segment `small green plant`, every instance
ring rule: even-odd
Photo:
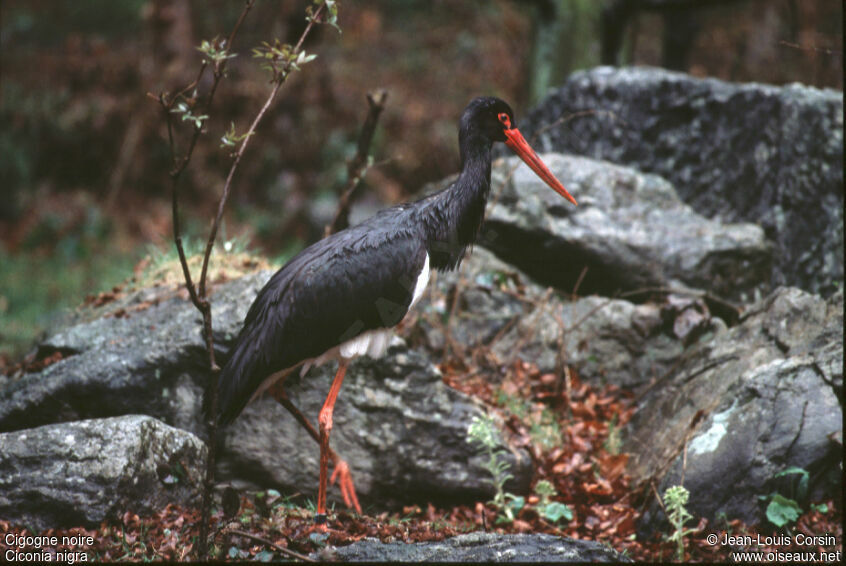
[[[766,510],[767,519],[776,527],[781,528],[794,522],[800,517],[802,511],[797,502],[778,493],[774,493],[769,496],[771,498]]]
[[[488,458],[485,467],[490,473],[493,478],[488,480],[494,487],[496,493],[491,503],[504,514],[504,521],[513,522],[515,515],[522,508],[524,501],[522,497],[518,497],[504,490],[505,483],[514,477],[508,472],[509,466],[505,459],[505,451],[502,447],[493,417],[487,414],[481,416],[474,416],[468,428],[467,439],[468,443],[480,445],[486,453]]]
[[[533,443],[545,450],[553,448],[561,443],[561,430],[553,412],[546,406],[538,413],[532,402],[514,395],[510,395],[501,389],[496,392],[495,403],[509,413],[513,415],[529,428],[529,435]]]
[[[803,500],[808,496],[809,478],[809,473],[805,469],[793,466],[777,473],[772,477],[776,478],[794,475],[799,476],[798,484],[790,495],[795,495],[794,499]]]
[[[531,408],[528,402],[521,398],[507,393],[501,389],[496,391],[495,398],[495,403],[522,421],[528,418]]]
[[[561,443],[561,429],[552,411],[548,408],[544,407],[540,414],[531,424],[529,434],[532,441],[547,450],[553,448]]]
[[[676,553],[676,559],[681,562],[684,558],[684,537],[691,533],[695,532],[695,529],[685,529],[684,524],[693,517],[685,508],[689,498],[689,493],[687,489],[680,485],[669,487],[665,492],[663,500],[666,511],[673,530],[670,536],[666,536],[665,539],[671,542],[675,542],[677,546]]]
[[[724,511],[721,511],[716,514],[714,523],[717,528],[725,531],[729,536],[733,536],[735,534],[735,530],[733,525]]]
[[[620,428],[618,425],[618,415],[614,413],[608,424],[608,431],[604,446],[605,450],[609,453],[615,455],[620,454],[622,443]]]
[[[810,510],[815,511],[816,511],[823,514],[827,514],[829,510],[828,506],[826,503],[816,504],[812,504],[814,503],[810,504]]]
[[[777,478],[794,475],[799,477],[798,482],[791,487],[789,497],[776,492],[758,497],[764,500],[770,499],[766,511],[766,516],[770,523],[779,528],[791,525],[801,516],[803,510],[798,502],[807,500],[809,488],[809,472],[805,469],[793,466],[775,474],[773,478]],[[824,504],[817,505],[811,504],[808,508],[823,513],[828,513],[828,507]]]
[[[540,480],[535,487],[535,493],[539,496],[540,500],[537,506],[538,513],[545,519],[553,523],[557,523],[560,519],[564,518],[568,521],[572,520],[573,516],[572,510],[565,504],[555,501],[551,501],[551,497],[555,495],[556,491],[553,485],[548,480]]]

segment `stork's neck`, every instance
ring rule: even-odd
[[[492,143],[489,138],[461,129],[460,143],[462,166],[461,173],[456,181],[444,190],[430,197],[421,211],[427,239],[427,248],[433,267],[442,270],[455,268],[463,257],[466,247],[475,241],[484,218],[485,205],[490,188],[491,166],[491,149]]]

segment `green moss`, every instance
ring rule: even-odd
[[[142,248],[128,254],[117,248],[105,238],[108,227],[89,227],[94,232],[75,232],[60,238],[50,252],[43,252],[44,246],[22,246],[12,254],[0,245],[0,353],[14,358],[23,354],[41,334],[55,324],[65,310],[81,304],[86,295],[112,288],[132,275],[132,267],[143,254]],[[48,228],[39,231],[50,232]]]

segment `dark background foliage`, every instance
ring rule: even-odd
[[[177,90],[194,78],[202,56],[195,48],[204,39],[227,34],[242,7],[241,2],[192,0],[3,0],[0,13],[0,355],[19,356],[64,308],[76,306],[85,295],[109,288],[132,274],[132,267],[147,254],[162,254],[171,248],[167,133],[159,105],[146,94]],[[237,174],[221,238],[253,248],[280,262],[320,235],[334,208],[367,106],[366,92],[385,87],[390,96],[371,149],[376,165],[366,175],[365,200],[372,207],[413,197],[425,184],[455,172],[458,166],[456,120],[467,101],[478,94],[494,94],[511,102],[519,116],[571,71],[600,64],[599,19],[603,3],[590,0],[372,0],[341,3],[340,34],[325,26],[310,37],[305,49],[319,57],[290,79],[261,127]],[[828,0],[742,0],[730,2],[686,2],[697,32],[683,70],[697,76],[778,84],[793,82],[842,89],[842,5]],[[224,81],[194,159],[182,180],[186,234],[202,240],[231,159],[218,141],[232,123],[243,132],[268,91],[268,76],[248,54],[265,40],[295,41],[303,29],[305,0],[258,3],[244,24]],[[636,13],[626,31],[621,56],[625,64],[661,65],[665,14],[647,11]],[[548,30],[549,7],[558,8],[554,54],[539,55],[540,39]]]

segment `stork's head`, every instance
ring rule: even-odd
[[[576,200],[555,177],[531,147],[516,127],[513,110],[505,101],[495,97],[478,97],[471,101],[463,113],[461,120],[461,132],[463,137],[470,132],[482,134],[492,141],[502,141],[523,160],[543,181],[559,194],[577,206]]]

